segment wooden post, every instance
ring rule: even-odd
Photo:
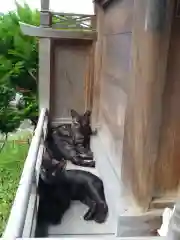
[[[40,109],[43,108],[47,108],[49,111],[50,105],[50,88],[51,70],[51,56],[52,58],[51,47],[52,49],[51,42],[52,42],[51,38],[40,38],[39,41],[39,105]],[[49,11],[49,0],[41,0],[40,22],[40,23],[42,27],[47,27],[47,28],[51,26],[51,14]]]
[[[52,24],[52,17],[50,12],[49,11],[49,0],[41,0],[41,5],[40,18],[40,22],[41,26],[46,27],[50,27]]]
[[[41,11],[49,11],[49,7],[50,3],[49,5],[49,0],[41,0]]]
[[[93,124],[98,124],[99,118],[99,112],[100,94],[100,86],[101,76],[102,58],[103,40],[103,21],[104,13],[102,8],[97,4],[95,4],[96,23],[95,25],[98,33],[97,38],[97,40],[95,44],[94,57],[94,75],[93,94],[93,120],[92,118]]]
[[[173,4],[174,1],[170,0],[134,0],[134,15],[132,41],[132,62],[131,79],[128,97],[128,104],[126,114],[124,139],[123,148],[122,177],[124,184],[128,191],[143,210],[147,209],[152,198],[154,187],[154,171],[157,155],[159,139],[159,130],[161,122],[162,94],[164,89],[170,33]]]
[[[163,118],[161,129],[161,134],[160,139],[158,160],[156,170],[156,192],[155,190],[156,197],[162,197],[166,196],[174,199],[179,195],[180,179],[180,120],[180,105],[179,107],[180,99],[180,26],[180,1],[178,0],[174,13],[173,23],[172,21],[171,39],[169,53],[167,70],[166,83],[164,92],[163,97],[163,110],[162,114]]]
[[[43,108],[47,108],[49,111],[50,105],[50,89],[51,71],[52,52],[51,50],[52,48],[52,40],[49,38],[40,38],[39,41],[39,91],[39,105],[40,109]]]

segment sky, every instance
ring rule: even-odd
[[[50,8],[52,11],[59,12],[80,13],[89,14],[93,14],[93,7],[92,0],[50,0]],[[0,0],[0,12],[4,12],[4,13],[15,9],[15,7],[14,0]],[[32,8],[35,8],[40,9],[40,1],[42,0],[26,0],[25,2]],[[19,1],[17,1],[20,2],[20,3],[25,1]]]

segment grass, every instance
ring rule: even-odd
[[[5,227],[10,211],[15,195],[20,178],[24,162],[26,158],[28,149],[28,144],[17,144],[19,143],[14,144],[13,141],[12,141],[7,142],[4,148],[0,154],[0,236],[1,236]]]

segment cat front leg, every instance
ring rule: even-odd
[[[96,210],[96,203],[94,203],[93,202],[92,207],[91,206],[87,212],[86,212],[84,216],[84,220],[89,221],[94,219],[94,217]]]
[[[96,210],[95,215],[94,213],[94,218],[95,222],[100,223],[104,223],[106,221],[108,214],[108,207],[106,203],[107,202],[100,202],[102,203],[98,203],[96,207],[97,207]]]

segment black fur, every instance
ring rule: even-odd
[[[65,161],[57,161],[53,159],[52,161],[47,157],[43,159],[42,167],[40,176],[39,189],[40,203],[39,207],[38,218],[38,224],[42,225],[46,223],[51,224],[55,224],[60,223],[63,216],[65,212],[70,206],[72,200],[78,200],[87,205],[90,208],[84,216],[84,220],[93,220],[99,223],[103,223],[106,219],[108,212],[108,208],[105,197],[103,183],[101,179],[89,172],[84,171],[80,170],[65,170]]]
[[[83,151],[80,154],[80,151],[77,151],[76,146],[74,145],[72,137],[67,134],[68,135],[63,135],[61,134],[62,130],[60,132],[59,128],[52,129],[49,125],[48,132],[48,134],[46,142],[46,146],[49,152],[51,152],[50,156],[58,160],[63,158],[67,160],[70,160],[73,164],[86,167],[95,167],[95,161],[93,160],[93,156],[87,152]]]
[[[72,125],[72,131],[74,135],[75,142],[78,142],[81,135],[83,136],[83,144],[84,148],[90,149],[90,138],[93,133],[91,126],[91,111],[87,110],[82,116],[73,109],[71,109]],[[79,129],[79,135],[76,133],[78,132],[77,129]]]

